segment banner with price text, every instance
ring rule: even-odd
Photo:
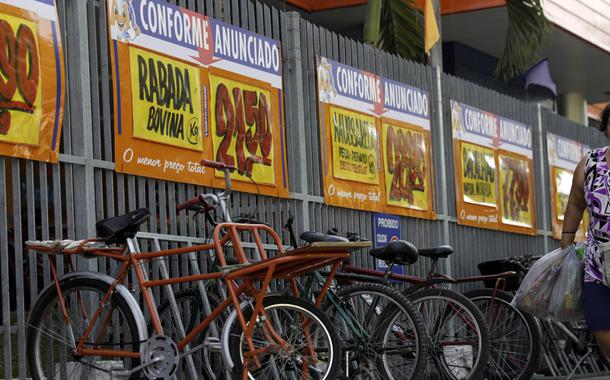
[[[547,148],[549,171],[549,179],[551,199],[552,232],[554,239],[560,240],[564,217],[572,184],[573,174],[578,163],[582,160],[589,149],[589,146],[567,138],[547,132]],[[581,241],[585,240],[586,234],[586,227],[588,224],[588,214],[584,213],[583,220],[576,236],[576,241]]]
[[[323,177],[325,202],[330,205],[432,219],[435,218],[430,163],[430,123],[428,95],[425,91],[360,70],[320,56],[317,63],[318,102]]]
[[[0,154],[4,155],[54,163],[58,161],[65,93],[64,85],[65,75],[63,51],[56,5],[54,0],[37,0],[23,1],[0,0]]]
[[[536,231],[536,220],[533,183],[533,166],[532,129],[527,125],[495,115],[468,105],[450,100],[454,153],[454,166],[458,223],[478,227],[534,235]]]
[[[238,170],[231,175],[236,190],[284,197],[288,197],[288,186],[283,108],[280,42],[159,0],[107,0],[107,7],[115,97],[115,158],[117,171],[137,175],[207,186],[224,187],[224,174],[199,165],[202,159],[215,160],[236,166]]]

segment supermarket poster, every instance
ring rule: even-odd
[[[451,116],[454,152],[456,203],[458,223],[471,226],[532,235],[536,234],[536,218],[533,185],[533,164],[532,129],[527,125],[451,100]]]
[[[324,57],[318,57],[317,67],[318,102],[324,193],[325,202],[329,205],[431,219],[435,218],[430,164],[430,111],[428,95],[425,91],[361,70],[340,63]]]
[[[200,166],[201,159],[215,160],[235,166],[238,170],[231,175],[236,190],[284,197],[288,197],[288,186],[283,107],[281,55],[280,42],[171,4],[155,0],[106,0],[115,97],[115,151],[116,171],[125,173],[206,186],[224,187],[224,173]]]
[[[549,179],[551,199],[551,214],[552,220],[551,225],[554,239],[560,240],[564,216],[572,184],[573,174],[577,165],[584,157],[590,148],[588,146],[578,142],[558,135],[547,132],[547,148],[549,171]],[[587,214],[583,215],[583,221],[576,236],[576,241],[584,241],[586,236]]]
[[[0,0],[0,154],[2,155],[55,163],[58,161],[65,96],[65,70],[60,28],[55,0],[40,0],[20,1]]]

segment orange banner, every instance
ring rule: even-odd
[[[56,8],[53,1],[33,1],[23,4],[17,2],[13,5],[0,4],[0,154],[10,156],[57,163],[60,141],[64,102],[64,69],[63,52]]]
[[[162,1],[124,0],[107,0],[115,99],[115,158],[117,171],[132,174],[205,186],[224,187],[224,176],[200,165],[202,159],[213,160],[236,166],[239,172],[232,173],[234,190],[284,197],[289,196],[284,135],[280,43],[276,41]],[[173,23],[159,24],[170,13]]]
[[[451,100],[451,116],[454,152],[454,169],[458,223],[471,226],[532,235],[537,233],[533,183],[533,165],[532,132],[530,126]]]

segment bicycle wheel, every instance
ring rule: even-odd
[[[489,335],[484,316],[471,301],[462,295],[452,291],[440,288],[429,288],[407,295],[421,314],[430,339],[429,359],[423,379],[437,380],[442,379],[482,379],[486,368],[489,355]]]
[[[285,347],[281,347],[269,337],[270,331],[261,319],[257,321],[252,336],[261,366],[256,369],[251,365],[248,374],[248,379],[324,379],[333,380],[337,378],[340,370],[340,344],[339,339],[333,329],[331,323],[323,313],[312,305],[302,300],[287,296],[269,296],[264,299],[264,306],[266,314],[275,331],[286,343]],[[229,349],[234,364],[233,373],[234,378],[241,378],[244,364],[244,355],[249,349],[240,323],[236,320],[230,328]],[[248,319],[252,312],[250,308],[244,311],[244,316]]]
[[[503,291],[496,291],[494,299],[494,289],[476,289],[463,294],[473,301],[485,315],[490,335],[490,348],[489,367],[485,376],[490,380],[529,380],[537,369],[541,351],[540,338],[540,329],[534,318],[530,315],[522,312],[511,305],[512,295]]]
[[[224,367],[219,336],[213,336],[211,328],[207,326],[190,345],[190,350],[196,351],[191,354],[197,373],[204,378],[212,380],[224,378]],[[206,316],[200,293],[197,289],[188,288],[182,290],[175,294],[176,301],[185,333],[192,331]],[[184,338],[180,330],[171,308],[169,299],[165,299],[158,310],[164,333],[177,343]],[[208,298],[212,310],[221,303],[218,297],[209,291]],[[178,373],[187,378],[189,374],[184,361],[186,358],[181,361]],[[226,315],[221,313],[216,319],[219,335]],[[152,325],[149,325],[149,332],[152,332]]]
[[[368,284],[364,283],[343,287],[336,294],[338,300],[328,299],[325,309],[342,341],[343,354],[341,359],[345,360],[344,375],[349,378],[390,380],[397,379],[420,379],[426,366],[427,338],[422,318],[408,299],[393,288],[382,284]]]
[[[131,352],[139,352],[140,346],[136,320],[127,303],[117,292],[113,292],[108,302],[102,302],[109,287],[106,283],[92,278],[78,278],[60,283],[63,301],[68,312],[68,324],[64,322],[56,286],[48,287],[40,296],[32,310],[27,329],[28,365],[33,379],[79,379],[108,378],[111,371],[126,371],[138,365],[140,360],[116,356],[76,356],[74,352],[79,339],[90,325],[90,319],[102,304],[101,313],[88,338],[84,345],[85,349],[101,349]]]

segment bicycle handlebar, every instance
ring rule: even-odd
[[[200,162],[203,166],[219,170],[224,170],[235,171],[238,169],[233,165],[229,165],[225,163],[221,162],[203,159]]]
[[[201,204],[201,200],[199,196],[197,196],[187,201],[176,206],[176,211],[179,212],[186,209],[189,209],[194,206]]]

